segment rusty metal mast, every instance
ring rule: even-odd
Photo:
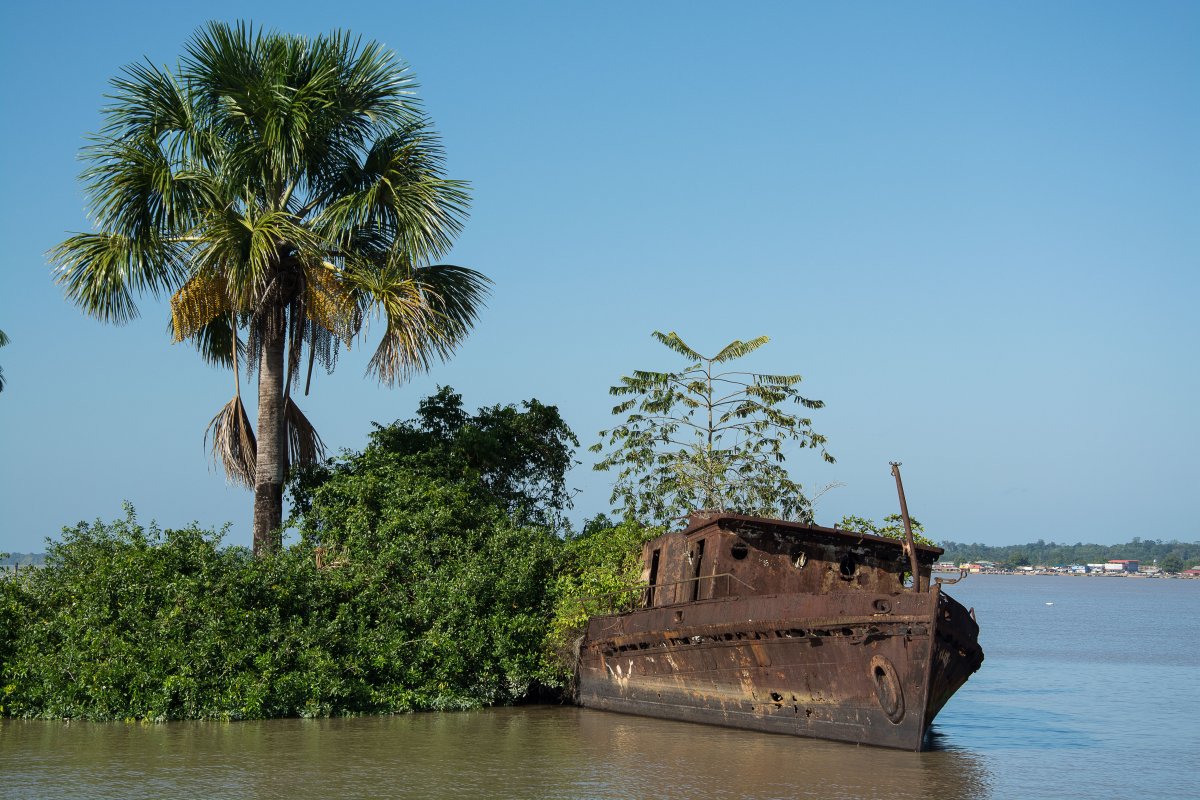
[[[891,472],[895,478],[898,492],[905,535],[904,549],[907,554],[913,579],[913,592],[920,592],[920,574],[918,568],[918,562],[909,514],[907,508],[906,500],[899,469],[901,462],[890,462],[892,468]]]

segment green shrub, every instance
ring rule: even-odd
[[[622,590],[637,582],[641,543],[659,531],[592,521],[579,538],[564,540],[563,510],[571,505],[564,481],[574,438],[553,407],[536,403],[483,409],[473,417],[462,412],[460,398],[447,388],[422,403],[420,420],[377,427],[367,447],[295,476],[291,486],[298,543],[258,559],[245,548],[221,546],[223,532],[141,526],[130,506],[121,520],[77,525],[49,547],[45,568],[0,581],[0,714],[31,717],[150,720],[334,715],[462,708],[518,701],[542,686],[563,687],[571,675],[570,662],[548,657],[579,634],[588,614],[614,611],[636,596]]]
[[[642,544],[664,533],[664,529],[644,526],[629,519],[615,525],[601,516],[589,521],[581,536],[567,541],[561,554],[553,585],[554,607],[545,647],[547,681],[558,686],[566,685],[573,677],[578,639],[584,634],[589,618],[630,610],[640,599]]]
[[[375,515],[361,511],[356,520],[382,536],[346,537],[347,564],[318,570],[311,545],[302,542],[268,558],[255,559],[243,548],[220,548],[220,535],[193,528],[164,531],[140,526],[131,508],[122,521],[77,526],[49,549],[47,566],[19,582],[6,579],[0,589],[0,617],[6,637],[0,640],[0,688],[4,715],[98,719],[250,718],[347,714],[472,707],[521,699],[536,679],[549,615],[548,580],[559,541],[544,529],[513,527],[501,513],[475,514],[474,526],[464,528],[459,521],[473,516],[458,490],[410,476],[411,482],[384,500]],[[330,511],[340,495],[334,486],[322,494],[319,509]]]

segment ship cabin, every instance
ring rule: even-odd
[[[928,590],[932,566],[944,550],[917,544],[918,585],[912,586],[910,564],[900,540],[799,523],[724,513],[693,514],[686,529],[661,536],[644,544],[642,582],[646,586],[643,603],[646,608],[741,596],[809,593],[864,592],[886,594]]]

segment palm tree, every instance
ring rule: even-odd
[[[315,362],[331,373],[340,347],[365,334],[370,320],[382,325],[382,334],[367,371],[391,386],[451,355],[473,325],[491,282],[473,269],[434,263],[448,251],[465,218],[469,199],[465,183],[445,178],[441,143],[413,94],[416,85],[408,68],[384,47],[338,32],[311,39],[214,21],[194,33],[174,71],[148,63],[130,65],[114,80],[103,128],[83,151],[85,185],[97,231],[72,235],[49,253],[67,297],[101,322],[122,323],[136,316],[135,295],[170,296],[171,330],[176,341],[189,340],[209,362],[232,369],[235,397],[210,422],[214,458],[221,461],[229,480],[254,487],[254,552],[277,549],[282,521],[282,488],[289,465],[321,458],[323,443],[292,398],[302,376],[307,395]],[[258,376],[257,437],[240,400],[239,366]]]

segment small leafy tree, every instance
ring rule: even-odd
[[[479,489],[491,504],[499,505],[518,522],[566,531],[565,511],[572,507],[572,492],[566,485],[566,472],[577,463],[573,453],[579,442],[556,408],[532,399],[521,404],[485,407],[472,416],[464,410],[461,396],[450,387],[440,387],[436,393],[420,401],[417,419],[384,425],[375,424],[367,450],[295,472],[289,486],[295,518],[309,514],[319,486],[338,476],[369,474],[381,462],[392,459],[441,480],[466,482]]]
[[[780,408],[790,402],[807,409],[821,409],[825,403],[801,396],[796,388],[803,378],[798,374],[772,375],[738,371],[719,371],[720,366],[753,352],[770,341],[765,335],[745,342],[736,339],[710,358],[700,354],[674,333],[653,332],[653,338],[692,363],[676,372],[637,371],[609,389],[612,395],[629,398],[613,408],[613,415],[628,415],[623,423],[600,433],[612,450],[594,468],[601,471],[616,470],[617,476],[611,500],[628,517],[661,525],[693,510],[716,510],[811,521],[811,504],[799,484],[791,479],[784,464],[787,444],[819,449],[824,460],[833,464],[834,458],[825,450],[826,438],[813,430],[811,420]],[[591,452],[602,452],[605,442],[592,446]]]
[[[905,537],[902,517],[898,514],[891,514],[883,518],[883,525],[877,525],[873,520],[852,515],[845,515],[835,527],[844,530],[886,537],[903,541]],[[924,527],[916,518],[910,517],[910,523],[913,533],[914,540],[917,544],[929,546],[937,546],[934,541],[923,535]]]

